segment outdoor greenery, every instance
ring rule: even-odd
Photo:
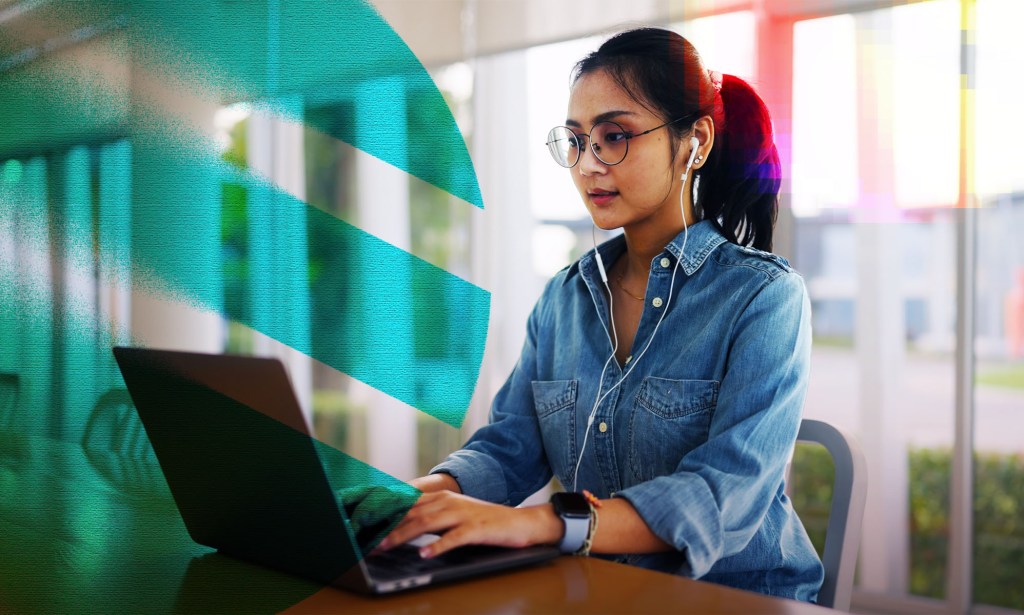
[[[250,315],[247,288],[249,280],[248,243],[248,195],[245,186],[232,181],[222,181],[221,186],[221,237],[223,268],[225,311],[230,315],[226,348],[226,352],[239,353],[252,352],[252,333],[240,323]],[[242,121],[235,125],[230,132],[230,146],[222,155],[222,160],[239,169],[245,169],[247,165],[246,150],[248,121]]]
[[[998,387],[1018,389],[1024,389],[1024,363],[999,367],[979,368],[976,378],[976,383]]]
[[[977,453],[975,457],[974,506],[975,549],[974,599],[977,603],[1024,609],[1024,542],[1024,455]],[[950,449],[916,449],[909,452],[910,544],[910,590],[912,594],[943,599],[945,594],[950,522],[949,518],[951,455]],[[820,555],[823,549],[834,475],[831,458],[821,446],[799,444],[794,455],[790,483],[793,504]]]
[[[982,453],[975,454],[974,507],[974,600],[978,603],[1024,609],[1024,587],[1020,582],[1024,577],[1024,455]],[[942,598],[944,594],[949,526],[951,451],[947,449],[918,449],[910,451],[911,527],[911,591],[916,594]]]
[[[788,482],[792,503],[820,557],[823,553],[834,481],[834,468],[831,456],[825,448],[816,444],[798,443],[795,450]]]
[[[854,348],[854,340],[852,336],[832,335],[815,335],[813,339],[813,344],[817,347],[824,347],[848,349]]]
[[[366,408],[354,403],[348,395],[341,391],[330,389],[318,389],[313,391],[312,405],[313,409],[313,428],[319,440],[348,454],[357,458],[366,458],[365,420]]]

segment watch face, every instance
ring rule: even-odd
[[[551,501],[557,515],[567,517],[581,517],[588,518],[591,512],[590,506],[585,497],[579,493],[557,493],[552,496]]]

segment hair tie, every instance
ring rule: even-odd
[[[722,87],[722,81],[723,77],[721,72],[708,70],[708,75],[712,85],[716,92],[720,92]]]

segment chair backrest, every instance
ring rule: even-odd
[[[862,521],[867,489],[866,461],[862,450],[851,436],[829,424],[818,420],[804,419],[801,424],[797,441],[818,443],[827,450],[833,459],[835,474],[833,492],[822,559],[825,572],[824,581],[818,596],[818,604],[845,611],[849,610],[858,551],[862,528]]]
[[[154,456],[151,446],[136,412],[131,396],[126,389],[115,388],[108,391],[101,396],[96,403],[85,428],[82,440],[82,446],[87,449],[117,454],[127,459],[144,460]]]

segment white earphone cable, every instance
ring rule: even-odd
[[[606,397],[623,383],[646,353],[669,309],[673,296],[674,284],[678,268],[684,255],[688,237],[688,230],[683,199],[683,190],[680,190],[679,203],[684,229],[684,237],[680,253],[673,268],[668,297],[665,303],[664,308],[647,342],[641,352],[632,363],[624,375],[604,394],[600,393],[606,368],[617,351],[618,340],[616,335],[612,354],[604,364],[598,384],[596,400],[588,417],[584,438],[573,473],[573,492],[577,491],[578,473],[586,447],[590,429],[594,421],[597,409]],[[696,146],[692,146],[690,156],[682,179],[684,186],[693,163],[696,152]],[[609,318],[614,333],[614,317],[612,309],[612,294],[606,278],[604,282],[609,295]],[[597,251],[595,238],[595,252]]]

